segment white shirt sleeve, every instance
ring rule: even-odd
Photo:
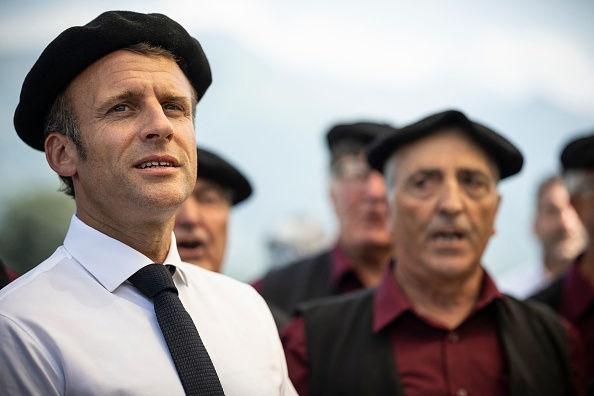
[[[42,395],[47,396],[64,394],[63,387],[63,376],[52,358],[36,340],[28,334],[16,323],[8,318],[0,315],[0,388],[3,394],[25,396]]]

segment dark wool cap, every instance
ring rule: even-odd
[[[202,178],[207,179],[219,184],[224,187],[231,189],[233,195],[231,204],[235,205],[247,199],[252,193],[252,188],[246,177],[235,167],[218,155],[201,147],[197,147],[198,165],[198,178]]]
[[[419,121],[404,127],[372,143],[367,152],[368,160],[372,167],[382,172],[386,162],[396,150],[405,145],[431,134],[447,128],[457,127],[469,134],[492,158],[498,167],[501,179],[516,174],[521,170],[523,163],[523,157],[520,151],[509,141],[494,131],[481,124],[471,121],[461,112],[454,110],[449,110],[426,117]]]
[[[347,140],[359,142],[363,145],[366,145],[378,137],[393,131],[393,128],[386,124],[382,124],[370,122],[356,122],[358,123],[346,124],[340,124],[336,125],[330,129],[326,136],[328,147],[331,152],[337,143]]]
[[[109,11],[102,14],[84,26],[71,27],[63,32],[47,46],[26,77],[22,89],[19,103],[16,109],[14,119],[15,129],[22,140],[35,149],[44,151],[44,136],[43,125],[50,109],[57,95],[66,88],[71,81],[87,67],[102,57],[117,50],[139,43],[147,43],[159,46],[173,53],[178,59],[178,64],[196,90],[198,101],[212,82],[209,63],[198,41],[190,36],[181,25],[164,15],[158,14],[145,14],[127,11]]]
[[[583,136],[571,141],[566,145],[561,154],[561,162],[563,170],[578,169],[590,169],[594,168],[594,132],[587,136]]]

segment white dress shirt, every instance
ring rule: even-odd
[[[64,243],[51,257],[0,291],[0,392],[4,395],[183,395],[184,391],[154,313],[153,303],[137,291],[126,279],[152,260],[124,244],[97,231],[74,216]],[[191,316],[211,357],[226,395],[297,395],[288,377],[285,358],[274,321],[266,304],[252,287],[230,278],[181,261],[173,237],[166,263],[177,267],[174,277],[181,301]]]

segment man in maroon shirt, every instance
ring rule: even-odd
[[[490,129],[470,120],[459,111],[445,111],[428,117],[376,141],[367,153],[372,168],[383,171],[387,183],[391,221],[394,264],[387,268],[378,290],[366,290],[303,305],[299,316],[287,327],[282,337],[292,380],[300,395],[405,395],[412,396],[451,395],[558,395],[581,394],[581,357],[575,332],[550,310],[543,306],[521,302],[501,294],[481,264],[483,252],[492,234],[500,200],[496,189],[498,181],[519,172],[523,163],[522,155],[510,142]]]
[[[561,161],[563,169],[563,178],[567,186],[572,204],[585,227],[590,238],[585,253],[581,255],[572,263],[565,276],[544,290],[535,295],[534,299],[544,302],[555,309],[563,316],[573,323],[579,332],[583,341],[586,360],[586,375],[588,379],[588,395],[594,395],[594,133],[575,139],[567,144],[561,154]]]
[[[344,293],[363,288],[377,286],[391,255],[390,239],[387,221],[387,209],[386,188],[381,173],[370,168],[365,157],[365,148],[371,141],[393,130],[389,125],[366,122],[358,122],[351,124],[340,124],[333,127],[326,135],[327,142],[331,157],[330,170],[330,195],[339,225],[337,240],[332,249],[271,271],[253,285],[262,295],[271,307],[277,307],[292,316],[298,304],[314,299]]]

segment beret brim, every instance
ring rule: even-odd
[[[176,55],[178,64],[193,86],[199,101],[212,81],[210,66],[199,42],[191,36],[181,25],[162,14],[145,14],[128,11],[109,11],[102,14],[84,26],[75,26],[64,31],[46,47],[24,80],[18,105],[15,112],[14,121],[15,129],[22,140],[35,149],[44,151],[44,122],[52,105],[58,94],[64,90],[73,79],[92,63],[111,52],[140,43],[147,43],[164,48]]]
[[[382,172],[386,162],[396,150],[407,144],[446,128],[458,127],[464,131],[480,145],[493,159],[500,173],[500,179],[506,178],[519,172],[523,165],[523,157],[520,151],[509,141],[491,129],[470,120],[461,112],[454,110],[450,110],[432,115],[395,131],[373,142],[368,149],[367,154],[368,161],[372,168]]]
[[[251,185],[247,179],[238,169],[221,157],[213,152],[198,146],[197,150],[198,162],[198,178],[202,178],[210,180],[224,187],[231,189],[233,195],[232,204],[235,205],[247,199],[253,192]]]
[[[563,170],[578,169],[590,169],[594,168],[594,132],[587,136],[583,136],[575,139],[567,143],[561,154],[561,162]]]

